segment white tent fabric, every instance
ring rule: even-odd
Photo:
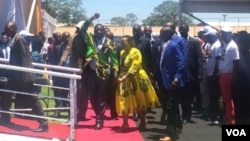
[[[45,33],[47,37],[51,37],[56,28],[56,20],[49,15],[46,11],[39,9],[42,11],[38,13],[39,14],[41,18],[36,17],[37,15],[37,10],[35,5],[39,5],[41,1],[39,0],[0,0],[0,32],[1,34],[4,30],[4,24],[10,21],[13,21],[17,23],[18,32],[25,29],[31,33],[36,34],[40,31],[36,31],[38,30],[43,30]],[[35,26],[35,24],[36,24],[40,25],[40,29]]]
[[[42,14],[43,28],[44,33],[45,31],[46,37],[52,37],[52,35],[56,29],[56,25],[57,21],[52,17],[44,10],[42,10]]]
[[[249,0],[181,0],[183,6],[182,9],[184,11],[192,13],[250,13],[250,5]]]
[[[13,21],[17,23],[18,27],[18,31],[25,29],[27,23],[25,21],[25,16],[27,16],[23,13],[26,12],[23,10],[27,9],[26,4],[27,6],[27,0],[1,0],[0,3],[0,10],[1,8],[0,17],[0,32],[2,33],[4,31],[4,27],[5,23],[9,21]]]

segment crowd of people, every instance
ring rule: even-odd
[[[87,31],[93,20],[98,19],[100,15],[96,13],[85,21],[76,24],[76,31],[73,39],[68,31],[62,33],[58,32],[54,33],[53,37],[49,37],[46,45],[43,31],[37,35],[17,33],[17,25],[13,22],[6,23],[5,30],[2,34],[1,43],[0,57],[9,59],[9,65],[28,67],[32,67],[31,62],[47,63],[47,64],[77,68],[81,69],[80,75],[83,77],[77,81],[77,121],[85,121],[87,108],[89,100],[96,115],[95,130],[102,130],[105,120],[105,111],[109,106],[110,112],[110,117],[115,121],[120,114],[123,120],[120,130],[123,132],[129,129],[128,120],[131,114],[134,120],[140,120],[138,130],[145,130],[147,123],[146,114],[149,112],[154,112],[153,108],[160,106],[162,110],[160,123],[166,124],[166,136],[159,139],[162,141],[177,140],[184,125],[188,123],[195,123],[192,119],[192,111],[195,110],[203,115],[210,120],[212,125],[216,125],[227,124],[231,125],[240,124],[250,124],[250,112],[247,108],[250,101],[250,56],[250,35],[245,31],[233,33],[231,27],[225,26],[219,30],[206,26],[194,36],[189,35],[189,25],[185,23],[181,23],[177,32],[175,23],[169,22],[162,26],[159,34],[153,34],[151,26],[147,25],[142,28],[139,24],[135,24],[132,29],[133,36],[126,35],[122,37],[119,44],[114,41],[114,35],[108,28],[101,24],[95,24],[93,35]],[[39,90],[35,91],[33,84],[37,77],[29,73],[14,71],[7,71],[1,70],[1,76],[6,76],[8,80],[7,84],[1,85],[1,88],[39,93]],[[33,111],[36,115],[43,115],[42,107],[36,96],[15,95],[15,108],[20,108],[31,107]],[[12,102],[11,95],[1,91],[1,101],[0,105],[2,110],[9,111]],[[52,76],[53,85],[63,87],[69,87],[69,79]],[[47,121],[42,119],[38,119],[40,126],[33,131],[39,132],[48,130]],[[68,98],[68,91],[58,89],[54,89],[54,96],[59,97]],[[0,124],[10,124],[10,115],[1,113]],[[68,103],[60,100],[55,100],[55,107],[68,106]],[[55,114],[56,118],[60,116],[60,112]],[[28,48],[31,43],[32,51]],[[34,36],[31,41],[30,36]]]

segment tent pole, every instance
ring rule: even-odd
[[[178,19],[179,17],[178,27],[180,27],[181,22],[182,24],[182,19],[183,5],[183,0],[179,0],[179,13],[178,17],[179,15]]]
[[[29,15],[29,16],[26,29],[27,29],[28,32],[30,29],[30,27],[33,15],[36,3],[36,0],[33,0],[33,1]]]
[[[218,31],[220,30],[210,25],[197,17],[192,14],[189,13],[185,11],[183,11],[184,13],[193,18],[206,25],[209,26],[214,29]]]

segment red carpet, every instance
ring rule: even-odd
[[[94,130],[95,119],[94,115],[95,115],[93,110],[90,108],[89,107],[87,114],[87,118],[90,120],[86,121],[80,122],[77,130],[76,131],[76,141],[83,141],[81,140],[88,141],[144,141],[144,140],[140,133],[137,129],[135,122],[131,119],[129,121],[130,128],[128,132],[124,133],[119,132],[120,127],[122,123],[122,120],[120,116],[119,119],[120,120],[111,120],[108,118],[110,113],[109,110],[106,110],[106,115],[107,117],[105,121],[104,122],[104,128],[101,130]]]
[[[144,140],[139,131],[137,130],[135,122],[131,119],[129,121],[130,129],[125,133],[118,132],[122,123],[122,120],[120,116],[118,120],[111,120],[108,118],[109,114],[109,110],[106,110],[107,119],[104,122],[104,128],[101,130],[94,130],[95,119],[95,115],[89,103],[89,108],[87,112],[87,121],[83,121],[79,123],[75,132],[76,136],[74,141],[142,141]],[[0,126],[0,132],[3,133],[14,134],[19,135],[36,137],[41,138],[45,138],[50,139],[55,138],[59,139],[63,141],[69,136],[69,129],[67,125],[63,125],[54,123],[49,123],[49,128],[48,132],[40,133],[35,133],[30,130],[37,128],[38,124],[36,121],[32,120],[27,120],[15,118],[10,119],[14,124],[8,127]]]
[[[28,136],[33,137],[50,139],[55,138],[62,140],[66,140],[66,139],[69,135],[69,129],[67,125],[65,125],[54,123],[49,123],[49,129],[47,132],[43,132],[39,133],[32,132],[32,130],[37,128],[38,126],[38,122],[34,120],[28,120],[16,118],[12,118],[11,120],[12,124],[8,126],[0,126],[0,132],[3,133],[13,134],[17,135]]]

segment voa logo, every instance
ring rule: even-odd
[[[244,129],[226,129],[226,132],[228,136],[246,136],[246,133]]]

